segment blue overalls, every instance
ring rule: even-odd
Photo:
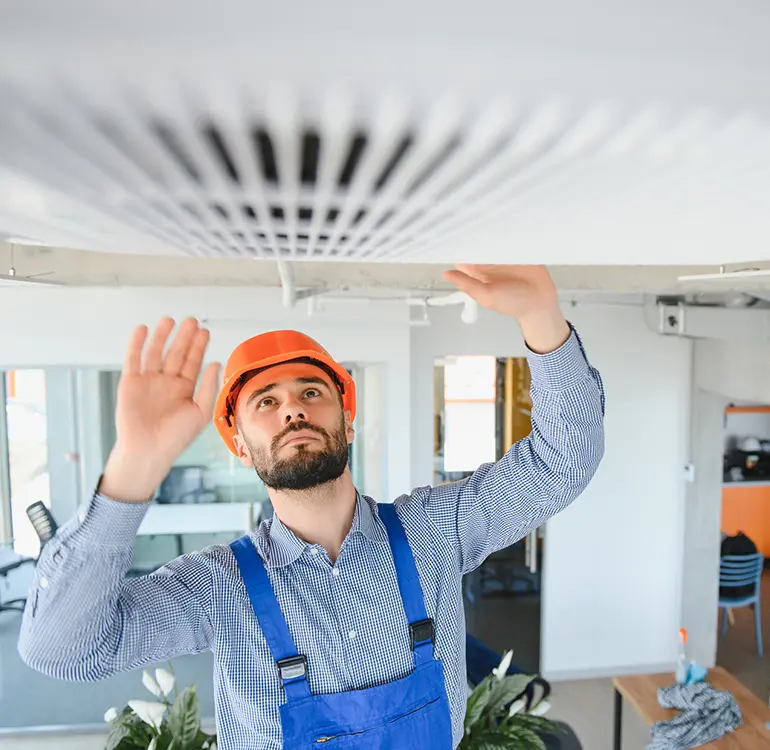
[[[303,750],[328,748],[397,750],[403,748],[418,748],[422,750],[452,750],[452,731],[449,704],[445,688],[443,664],[434,658],[434,630],[432,620],[428,619],[418,574],[407,538],[392,504],[379,504],[379,512],[387,530],[404,608],[409,624],[415,669],[405,677],[386,684],[364,689],[324,695],[312,695],[309,688],[307,658],[298,653],[261,559],[249,537],[244,536],[231,544],[254,611],[276,664],[287,699],[280,709],[284,747],[288,750]]]

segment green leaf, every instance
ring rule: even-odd
[[[487,731],[479,733],[472,737],[470,742],[467,746],[468,750],[497,750],[502,747],[506,750],[510,750],[517,747],[506,735],[491,731]]]
[[[506,676],[501,680],[495,680],[493,684],[492,693],[488,700],[487,713],[493,716],[496,716],[506,711],[509,704],[523,693],[534,678],[534,676],[519,674]]]
[[[511,726],[517,726],[534,731],[558,734],[564,731],[559,725],[552,721],[543,717],[531,716],[533,715],[520,713],[513,716],[506,720],[506,725]]]
[[[506,732],[505,736],[513,743],[508,746],[530,750],[547,750],[543,739],[534,732],[528,729],[521,727],[516,727]]]
[[[117,750],[118,747],[123,740],[131,736],[131,729],[123,724],[119,724],[112,729],[109,733],[105,747],[105,750]]]
[[[170,710],[168,724],[174,739],[175,750],[192,750],[191,746],[200,728],[200,709],[199,702],[194,686],[186,688],[179,694]]]
[[[491,684],[489,678],[485,678],[475,689],[467,701],[466,708],[465,727],[466,733],[470,732],[482,715],[491,695]]]

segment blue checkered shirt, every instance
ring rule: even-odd
[[[221,750],[277,749],[282,746],[278,706],[284,701],[276,667],[254,615],[230,548],[221,544],[177,558],[150,575],[127,579],[134,539],[147,505],[117,502],[96,493],[43,549],[24,616],[18,651],[29,666],[52,677],[72,681],[92,681],[187,654],[213,650],[218,743]],[[512,544],[561,510],[580,494],[596,471],[603,454],[604,391],[599,373],[590,366],[575,331],[556,352],[543,355],[529,353],[533,402],[531,435],[513,445],[499,462],[482,465],[470,478],[455,483],[419,488],[394,500],[419,571],[427,613],[436,623],[436,658],[443,660],[456,748],[462,738],[467,693],[462,578],[492,553]],[[352,525],[334,565],[322,547],[302,542],[277,517],[264,521],[252,535],[300,653],[308,657],[310,688],[314,694],[358,690],[402,678],[414,668],[408,630],[386,532],[373,499],[359,495]]]

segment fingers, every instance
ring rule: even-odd
[[[191,345],[200,329],[196,318],[187,318],[182,324],[177,334],[167,352],[162,366],[163,372],[166,374],[175,376],[179,375],[183,368],[187,359]]]
[[[185,359],[180,374],[184,377],[190,379],[194,383],[197,381],[208,344],[210,335],[208,330],[204,328],[196,330],[187,349]]]
[[[453,267],[458,271],[464,274],[480,281],[487,281],[490,275],[494,273],[496,266],[490,265],[468,264],[457,264]]]
[[[212,419],[214,404],[218,390],[220,363],[212,363],[205,368],[200,385],[194,399],[204,417],[208,420]]]
[[[129,340],[126,351],[124,361],[123,372],[127,374],[138,374],[141,370],[141,365],[142,351],[147,337],[148,329],[146,325],[139,325],[133,332]]]
[[[144,355],[143,367],[143,371],[148,372],[158,372],[162,371],[163,365],[163,351],[168,338],[174,326],[174,320],[168,317],[162,319],[156,327],[152,335]]]
[[[482,304],[483,304],[489,292],[486,283],[460,270],[444,271],[443,278],[451,283],[461,291],[467,294]]]

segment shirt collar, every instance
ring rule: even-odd
[[[260,533],[262,544],[263,558],[268,568],[284,567],[293,564],[311,546],[298,537],[275,515],[266,523],[266,532]],[[366,538],[375,543],[389,545],[387,533],[383,523],[379,518],[375,501],[357,492],[354,516],[348,538],[357,533],[363,534]]]

